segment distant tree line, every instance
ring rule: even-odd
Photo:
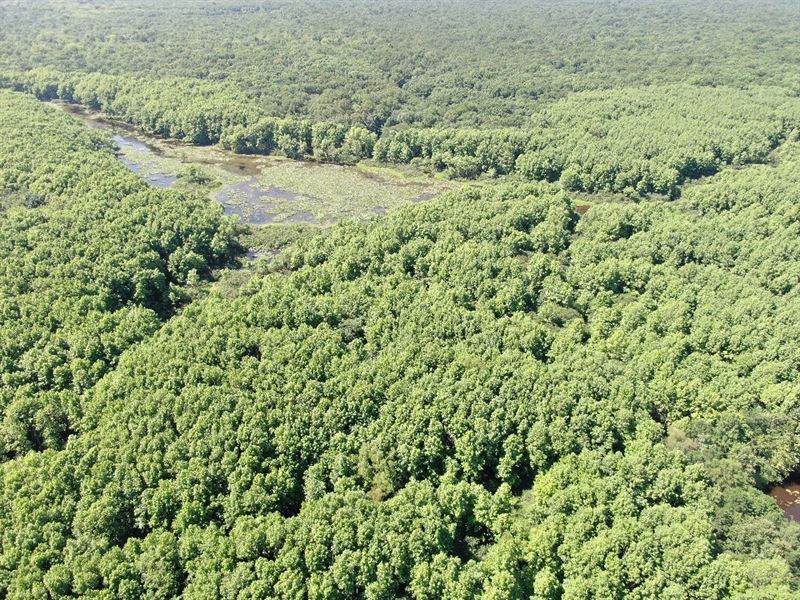
[[[312,123],[305,119],[267,117],[251,106],[243,96],[232,91],[224,85],[196,80],[176,79],[159,81],[94,74],[63,74],[50,71],[38,71],[33,73],[0,75],[0,85],[32,93],[41,100],[58,100],[80,104],[135,126],[150,134],[201,145],[221,143],[223,147],[244,154],[279,154],[293,158],[314,158],[331,162],[352,163],[372,156],[376,136],[362,126],[347,126],[329,123]]]
[[[248,105],[256,106],[266,115],[363,126],[375,133],[396,127],[492,129],[527,126],[530,115],[575,92],[678,83],[739,89],[756,84],[800,91],[796,66],[800,61],[800,14],[796,0],[770,0],[768,4],[744,0],[510,0],[443,0],[429,4],[406,0],[385,0],[364,4],[364,0],[307,0],[299,4],[280,0],[216,0],[213,5],[192,0],[103,0],[102,5],[81,0],[39,0],[34,3],[5,2],[0,7],[0,20],[4,25],[0,70],[22,71],[44,66],[63,72],[107,73],[145,79],[185,78],[221,83],[245,93]]]

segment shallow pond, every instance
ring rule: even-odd
[[[297,195],[287,190],[273,187],[265,188],[261,187],[256,179],[252,177],[244,181],[225,185],[218,191],[213,194],[214,198],[223,205],[225,214],[239,216],[243,222],[254,224],[266,224],[274,221],[276,212],[280,210],[275,201],[296,199]]]
[[[153,153],[157,153],[156,149],[143,141],[129,135],[114,134],[112,139],[122,152],[134,150]]]
[[[783,510],[788,517],[796,521],[800,521],[800,483],[794,482],[788,482],[774,487],[770,489],[769,494]]]
[[[179,179],[176,175],[157,171],[146,167],[142,158],[159,155],[158,149],[129,134],[125,135],[115,134],[111,138],[119,150],[117,158],[133,172],[142,176],[150,185],[160,188],[169,188]]]

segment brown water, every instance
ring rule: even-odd
[[[214,197],[225,207],[226,214],[235,214],[240,216],[244,222],[255,224],[267,223],[273,221],[273,215],[266,212],[270,207],[264,202],[272,199],[292,201],[299,197],[297,193],[275,186],[265,188],[261,187],[256,178],[261,173],[264,161],[263,157],[236,155],[219,152],[219,160],[199,158],[194,158],[186,164],[211,165],[222,168],[235,175],[245,175],[250,178],[243,182],[224,186]],[[112,139],[119,150],[118,159],[132,171],[143,176],[153,187],[168,188],[177,181],[177,175],[161,173],[145,174],[145,164],[128,155],[134,151],[139,157],[150,155],[161,156],[165,153],[157,146],[146,142],[135,128],[127,124],[100,116],[79,105],[63,103],[57,103],[59,107],[77,118],[89,128],[113,132]],[[179,150],[185,145],[180,142],[169,140],[158,140],[160,144]],[[308,223],[307,213],[301,213],[298,219]],[[306,166],[312,167],[315,165],[302,163]]]
[[[580,215],[582,215],[586,214],[591,207],[590,205],[575,205],[575,212]]]
[[[252,224],[266,224],[273,221],[275,215],[269,211],[277,208],[269,200],[294,200],[298,197],[296,193],[277,187],[262,188],[255,177],[261,173],[261,162],[258,157],[237,156],[221,157],[220,161],[201,159],[192,160],[189,164],[206,164],[220,167],[235,175],[246,175],[250,178],[243,182],[225,186],[213,196],[223,205],[226,214],[239,216],[242,222]],[[112,139],[119,151],[117,156],[120,161],[133,172],[140,175],[154,187],[169,188],[179,179],[173,174],[156,172],[148,173],[145,164],[141,157],[150,155],[159,156],[164,155],[160,148],[143,140],[135,129],[125,124],[103,118],[91,113],[81,106],[69,104],[60,104],[61,108],[80,119],[85,125],[94,129],[112,130]],[[296,219],[306,222],[313,222],[313,214],[310,219],[305,212]],[[167,144],[171,147],[180,148],[180,143],[163,140],[158,143]]]
[[[78,118],[83,124],[92,129],[102,129],[104,130],[108,128],[108,123],[101,119],[92,117],[89,111],[85,108],[79,105],[72,104],[61,102],[53,102],[52,104],[57,106],[66,112]]]
[[[193,157],[190,162],[193,164],[204,165],[221,168],[234,175],[243,176],[256,177],[261,174],[264,163],[264,157],[237,155],[221,150],[216,150],[214,159],[208,159],[200,157]],[[167,141],[166,144],[178,150],[186,146],[180,142]]]
[[[323,201],[316,197],[275,186],[266,187],[258,181],[264,169],[272,165],[271,159],[263,156],[234,154],[217,147],[209,147],[200,152],[187,153],[187,145],[179,141],[153,137],[126,123],[92,112],[80,105],[56,102],[51,103],[81,121],[87,127],[109,133],[117,149],[117,159],[129,169],[156,188],[169,188],[178,181],[177,173],[156,171],[160,169],[175,169],[175,161],[187,165],[209,166],[222,169],[236,177],[236,183],[227,183],[212,193],[211,197],[221,204],[226,215],[238,216],[241,223],[253,225],[265,225],[277,221],[302,224],[330,225],[336,223],[336,217],[317,216],[309,211],[308,201]],[[358,172],[364,177],[396,186],[422,187],[420,183],[396,181],[387,175],[367,172]],[[411,202],[424,202],[435,198],[440,192],[422,191]],[[381,218],[389,212],[385,206],[375,206],[370,211]],[[252,259],[270,255],[250,250],[246,256]],[[321,168],[316,162],[299,162],[303,168]],[[293,211],[290,207],[296,200],[302,200]],[[150,159],[150,157],[166,158],[170,161]],[[338,166],[342,169],[353,169],[351,167]],[[329,164],[323,168],[332,168]]]
[[[769,492],[770,495],[782,509],[789,518],[800,522],[800,483],[794,482],[788,482],[771,488]]]

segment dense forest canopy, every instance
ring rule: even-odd
[[[25,70],[43,65],[60,70],[163,77],[184,77],[222,81],[252,97],[260,108],[276,116],[295,116],[370,126],[402,123],[423,126],[523,125],[532,109],[575,91],[678,82],[702,85],[779,85],[797,90],[800,82],[796,67],[800,60],[800,6],[793,0],[615,0],[449,0],[429,2],[402,0],[224,0],[213,2],[142,0],[37,1],[1,0],[0,68]]]
[[[800,75],[800,5],[791,1],[599,0],[420,3],[409,0],[256,1],[44,0],[30,4],[0,0],[0,318],[0,596],[11,600],[92,599],[368,600],[791,599],[800,594],[800,529],[766,492],[800,474]],[[455,192],[332,226],[241,225],[213,200],[214,178],[193,163],[182,186],[158,190],[124,164],[107,130],[88,128],[49,102],[70,102],[136,128],[137,135],[169,138],[224,154],[270,155],[313,170],[315,160],[397,172],[399,186],[403,176],[456,178]],[[270,257],[247,263],[245,239],[275,240]]]
[[[85,396],[66,449],[29,453],[4,464],[4,584],[10,597],[86,594],[105,589],[111,597],[172,596],[181,591],[188,597],[471,597],[483,593],[512,598],[533,588],[541,597],[615,595],[634,587],[644,597],[721,597],[759,587],[776,597],[794,590],[799,530],[755,486],[781,479],[798,465],[796,354],[800,348],[797,299],[800,252],[796,229],[800,152],[790,145],[778,165],[727,174],[696,188],[681,204],[658,201],[638,206],[600,205],[579,221],[568,198],[554,188],[514,186],[484,192],[468,191],[399,213],[379,225],[345,225],[287,251],[266,276],[255,278],[233,298],[216,294],[195,303],[123,360]],[[19,98],[42,116],[66,118]]]
[[[221,217],[221,209],[199,198],[154,190],[114,159],[108,138],[104,140],[63,114],[17,94],[2,92],[0,96],[0,258],[0,377],[0,455],[6,458],[34,449],[62,446],[68,433],[75,431],[80,415],[80,395],[114,365],[120,353],[157,330],[161,320],[169,316],[187,297],[186,285],[203,278],[233,250],[234,225]]]

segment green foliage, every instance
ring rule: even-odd
[[[800,22],[796,0],[772,0],[768,3],[738,0],[572,0],[563,3],[550,0],[444,0],[430,4],[405,0],[308,0],[302,3],[271,0],[219,0],[212,6],[192,0],[105,0],[101,3],[78,0],[42,0],[22,6],[12,1],[0,2],[0,20],[4,25],[0,70],[23,71],[46,66],[65,72],[105,73],[159,79],[185,78],[219,82],[245,96],[266,115],[363,126],[377,134],[384,126],[445,127],[521,127],[530,116],[548,103],[577,91],[678,83],[739,88],[757,83],[800,90],[796,66],[800,61]]]
[[[301,238],[275,262],[271,273],[253,278],[237,297],[214,295],[193,304],[147,341],[131,349],[84,400],[80,435],[64,450],[6,463],[3,532],[35,536],[24,547],[9,537],[3,544],[4,592],[12,598],[38,586],[68,589],[75,595],[223,597],[385,598],[728,597],[766,588],[777,598],[797,590],[799,530],[754,486],[779,479],[799,467],[794,350],[800,347],[796,279],[772,290],[771,263],[744,247],[780,245],[784,270],[800,263],[800,247],[787,215],[796,213],[794,202],[771,190],[736,201],[735,187],[750,185],[743,169],[694,187],[684,202],[596,206],[579,221],[568,198],[544,185],[465,191],[403,210],[375,224],[342,224],[323,236]],[[793,147],[787,147],[778,165],[754,168],[792,188],[800,170]],[[50,469],[50,483],[24,475]],[[724,211],[710,206],[720,195],[728,196]]]
[[[189,165],[179,176],[188,182],[200,186],[207,186],[211,187],[218,186],[219,182],[211,175],[196,165]]]
[[[0,189],[10,196],[25,195],[26,203],[11,203],[0,215],[0,376],[0,441],[3,457],[22,454],[31,449],[57,448],[80,427],[81,397],[112,366],[124,350],[155,333],[162,319],[173,312],[183,284],[193,277],[209,277],[211,266],[225,259],[231,249],[233,229],[216,206],[198,198],[150,188],[115,160],[108,141],[83,128],[70,118],[19,94],[0,93]]]
[[[754,88],[748,91],[679,85],[666,87],[628,88],[608,91],[574,94],[531,117],[529,126],[522,130],[405,129],[390,133],[380,139],[375,156],[384,161],[403,163],[412,162],[460,177],[505,174],[516,171],[525,179],[559,181],[568,190],[592,192],[607,191],[644,194],[656,193],[674,197],[682,181],[715,173],[721,166],[763,162],[777,145],[792,134],[800,124],[800,102],[795,96],[774,88]]]
[[[149,187],[115,159],[109,140],[28,96],[0,92],[0,597],[15,600],[60,598],[391,599],[459,600],[625,598],[795,598],[800,590],[800,530],[762,490],[800,471],[800,173],[797,4],[784,0],[769,3],[654,0],[483,3],[459,0],[409,7],[408,1],[283,3],[223,0],[214,4],[68,1],[0,5],[3,39],[0,85],[101,110],[157,135],[255,153],[351,164],[367,157],[445,172],[454,177],[508,176],[503,183],[485,181],[367,222],[346,222],[317,232],[299,224],[271,230],[254,243],[283,251],[257,270],[232,272],[191,303],[186,301],[236,250],[236,228],[207,197]],[[621,192],[620,197],[580,198],[592,207],[577,214],[572,192]],[[189,168],[184,178],[205,186],[204,173]]]
[[[8,73],[0,79],[8,87],[29,92],[42,100],[58,99],[67,102],[80,104],[135,126],[148,133],[200,145],[220,143],[223,148],[244,154],[277,154],[296,159],[311,157],[326,161],[349,164],[371,156],[376,136],[362,126],[348,126],[330,123],[312,124],[306,119],[268,117],[255,107],[242,95],[221,84],[193,79],[150,79],[79,73],[61,73],[44,68],[24,73]]]

